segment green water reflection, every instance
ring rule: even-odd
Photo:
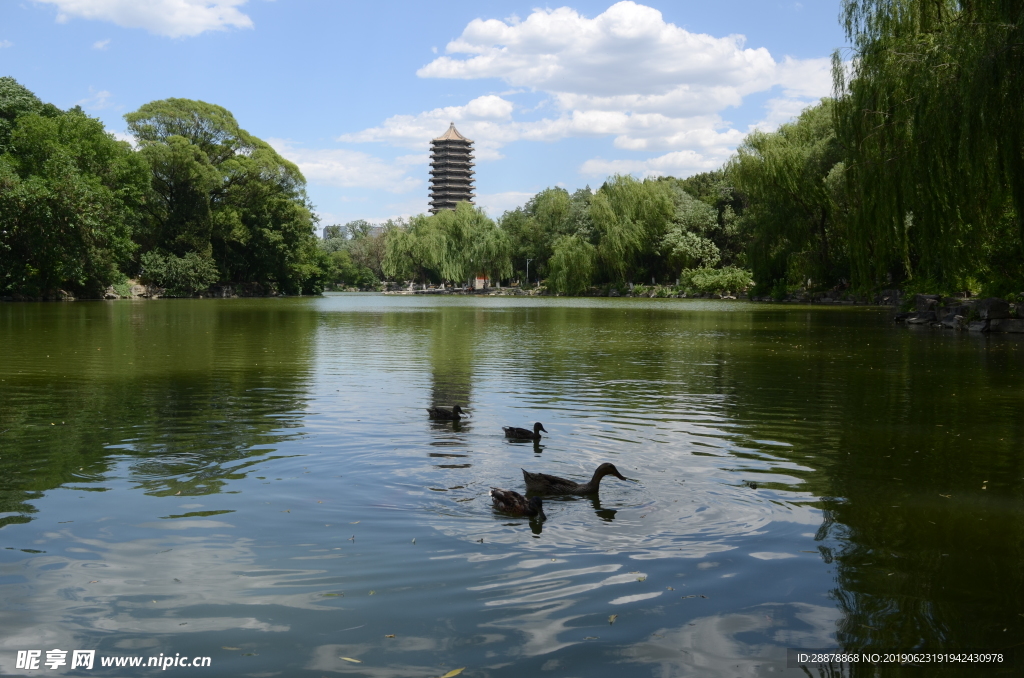
[[[1004,651],[1008,660],[985,675],[1016,675],[1024,642],[1024,429],[1024,344],[1018,340],[892,327],[885,312],[865,308],[819,309],[705,301],[455,299],[330,294],[324,298],[0,305],[0,672],[15,674],[15,650],[66,646],[112,654],[209,654],[218,675],[438,675],[466,665],[465,675],[765,675],[785,670],[785,647]],[[543,526],[493,514],[486,495],[492,485],[522,490],[519,467],[583,479],[602,461],[612,461],[637,484],[606,479],[600,498],[550,500]],[[536,445],[505,441],[500,427],[538,421],[552,433]],[[472,413],[459,424],[428,421],[424,407],[459,403]],[[919,675],[964,675],[965,667],[931,667]],[[913,667],[881,667],[879,675],[918,675]],[[875,667],[854,667],[841,675],[875,675]],[[106,669],[79,674],[132,675]]]

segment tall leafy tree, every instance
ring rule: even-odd
[[[229,111],[217,105],[185,99],[167,99],[150,103],[125,116],[130,132],[137,138],[141,155],[148,161],[153,173],[153,193],[147,226],[139,235],[140,243],[166,257],[181,257],[190,252],[214,262],[223,281],[254,282],[275,286],[284,292],[319,291],[327,264],[325,252],[319,247],[314,234],[315,219],[305,193],[305,180],[296,166],[283,158],[266,143],[243,130]]]
[[[43,103],[9,77],[0,79],[0,142],[5,152],[0,155],[0,292],[22,294],[35,297],[51,294],[59,288],[84,296],[98,296],[106,286],[121,280],[120,268],[128,263],[135,248],[132,238],[144,205],[149,178],[146,166],[127,143],[115,140],[97,119],[90,118],[77,108],[64,112]]]
[[[762,291],[784,291],[787,284],[805,284],[809,278],[813,285],[829,287],[849,277],[841,183],[843,169],[841,148],[833,126],[831,100],[824,100],[821,104],[807,109],[793,122],[782,125],[775,133],[755,131],[744,140],[729,166],[729,171],[737,187],[749,198],[750,204],[744,216],[750,236],[747,249],[747,260]]]

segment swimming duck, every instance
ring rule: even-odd
[[[451,408],[439,407],[438,406],[426,408],[429,414],[429,419],[448,420],[458,421],[462,415],[468,416],[468,414],[463,411],[459,405],[455,405]]]
[[[523,470],[523,476],[528,491],[546,494],[561,494],[586,495],[598,493],[601,479],[607,475],[613,475],[619,479],[626,480],[612,463],[603,463],[595,471],[591,480],[586,483],[580,483],[555,476],[539,473],[531,473]]]
[[[540,422],[536,422],[533,427],[532,431],[528,429],[508,426],[502,428],[506,437],[513,439],[524,439],[541,440],[540,430],[548,433]]]
[[[516,516],[536,517],[546,519],[542,506],[542,500],[538,497],[533,497],[529,499],[514,491],[495,488],[491,488],[490,494],[494,508],[500,512]]]

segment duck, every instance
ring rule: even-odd
[[[459,405],[454,405],[453,407],[449,408],[435,406],[435,407],[426,408],[429,414],[429,419],[448,420],[458,421],[463,415],[468,416],[468,414],[463,411]]]
[[[528,492],[534,492],[544,494],[556,494],[589,495],[598,493],[601,479],[608,474],[623,480],[627,480],[612,463],[602,463],[595,471],[591,480],[586,483],[581,483],[555,476],[539,473],[532,473],[522,470],[525,483]]]
[[[533,497],[528,499],[522,495],[514,491],[491,487],[490,494],[494,508],[500,512],[515,516],[538,517],[542,520],[546,519],[542,505],[541,497]]]
[[[541,440],[540,431],[547,432],[542,423],[536,422],[533,426],[533,430],[517,427],[505,426],[503,430],[506,438],[517,439],[524,439]]]

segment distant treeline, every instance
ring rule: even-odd
[[[242,130],[230,112],[218,106],[185,99],[156,100],[125,116],[138,147],[116,140],[97,119],[85,115],[78,107],[65,111],[42,101],[12,78],[0,78],[0,295],[45,298],[60,290],[84,297],[98,297],[110,286],[123,290],[130,277],[164,288],[172,295],[190,295],[219,282],[250,283],[264,290],[285,293],[320,292],[329,263],[314,231],[315,221],[304,191],[305,182],[297,167],[279,156],[268,144]]]
[[[380,279],[462,283],[479,274],[495,281],[544,281],[551,290],[575,295],[598,283],[629,281],[644,282],[682,279],[680,284],[696,288],[740,290],[751,284],[749,273],[733,265],[742,257],[733,193],[713,176],[708,175],[689,180],[638,181],[628,176],[611,177],[596,193],[587,188],[571,194],[560,188],[547,189],[496,221],[466,202],[432,216],[420,215],[407,220],[392,220],[376,228],[362,221],[325,228],[325,245],[330,251],[333,264],[328,280],[339,285],[371,285]]]
[[[478,273],[525,280],[528,259],[531,279],[542,278],[554,290],[576,294],[591,285],[627,282],[680,284],[700,290],[737,289],[754,277],[756,294],[781,297],[800,288],[819,290],[842,288],[864,293],[887,288],[950,294],[965,291],[1000,296],[1024,293],[1024,11],[1020,2],[969,3],[958,0],[842,0],[842,19],[854,53],[834,55],[835,98],[825,99],[773,133],[753,132],[722,169],[684,179],[612,177],[595,192],[548,189],[494,222],[466,204],[455,212],[385,224],[381,234],[357,227],[348,257],[344,237],[332,245],[345,266],[333,268],[334,281],[368,281],[382,277],[428,281],[459,280]],[[380,240],[372,249],[363,238]],[[338,227],[336,237],[352,230]]]
[[[960,0],[842,0],[843,20],[854,53],[834,56],[835,97],[823,100],[774,132],[752,132],[722,169],[683,179],[611,177],[595,191],[549,188],[494,221],[472,206],[373,225],[363,221],[326,227],[323,240],[313,237],[314,220],[298,169],[238,126],[228,110],[201,102],[177,99],[153,102],[126,116],[137,149],[106,134],[98,120],[43,103],[9,77],[0,79],[0,293],[43,296],[57,287],[89,294],[135,276],[186,295],[216,282],[253,282],[284,293],[317,292],[325,286],[373,288],[383,280],[460,283],[480,274],[495,280],[543,281],[553,291],[578,295],[594,285],[655,282],[703,291],[740,291],[783,297],[799,288],[869,292],[888,288],[948,294],[965,291],[1001,296],[1024,293],[1024,11],[1020,2],[967,3]]]

